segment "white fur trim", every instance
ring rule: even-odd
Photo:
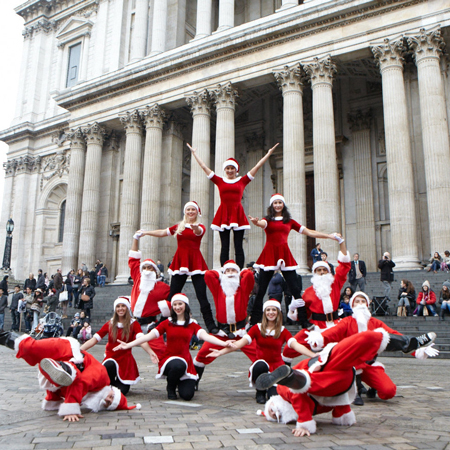
[[[314,263],[311,270],[313,274],[317,268],[322,267],[326,268],[329,274],[330,272],[331,274],[331,270],[329,264],[325,261],[318,261]]]
[[[144,266],[149,265],[153,267],[156,271],[156,275],[158,279],[160,276],[160,272],[158,267],[156,263],[152,260],[148,258],[140,263],[140,272],[142,272],[143,265]]]
[[[58,413],[58,415],[62,416],[71,415],[80,415],[81,413],[80,405],[77,403],[62,403],[59,408]]]
[[[215,174],[212,170],[209,175],[207,177],[208,179],[212,179]]]
[[[40,388],[48,391],[55,392],[59,390],[60,388],[61,387],[57,386],[48,380],[42,373],[38,368],[38,380],[39,386]]]
[[[340,251],[339,251],[337,260],[339,261],[337,262],[347,263],[351,262],[351,259],[349,251],[348,250],[346,255],[345,255]]]
[[[303,388],[298,390],[289,388],[291,389],[289,390],[294,393],[300,393],[298,394],[306,393],[309,389],[311,385],[311,381],[310,374],[306,371],[302,369],[303,370],[297,370],[295,371],[299,372],[304,375],[306,379],[306,383],[304,387]]]
[[[279,200],[281,200],[286,206],[286,202],[284,197],[280,194],[275,194],[271,196],[269,205],[272,205],[274,201]]]
[[[266,402],[264,410],[264,415],[267,420],[275,422],[276,421],[286,424],[290,422],[294,422],[298,419],[298,415],[295,411],[291,403],[285,400],[279,395],[274,395]],[[277,420],[270,417],[269,412],[270,406],[275,413],[277,417]]]
[[[171,302],[172,306],[174,301],[181,301],[189,305],[189,300],[187,296],[183,294],[179,293],[177,294],[176,294],[172,297]]]
[[[296,428],[298,429],[302,428],[305,429],[311,433],[309,434],[313,434],[316,433],[317,426],[316,425],[316,421],[313,419],[309,420],[311,421],[303,422],[297,422],[296,424]]]
[[[111,386],[111,387],[114,392],[114,397],[113,401],[109,407],[106,409],[109,411],[116,410],[121,400],[122,393],[121,392],[118,388]]]
[[[138,402],[135,406],[137,407],[134,409],[139,410],[142,408],[142,405],[139,403]]]
[[[95,333],[94,336],[99,343],[102,339],[102,337],[97,333]]]
[[[282,358],[284,362],[288,363],[292,363],[293,359],[294,358],[285,357],[287,356],[282,355]]]
[[[140,250],[136,251],[130,250],[128,255],[130,259],[131,258],[136,259],[140,259],[142,258],[142,254]]]
[[[184,205],[183,212],[185,215],[186,213],[186,209],[191,206],[195,208],[197,210],[198,216],[200,216],[201,218],[200,209],[199,205],[194,202],[190,201],[189,201]]]
[[[224,171],[227,166],[231,166],[234,167],[238,172],[239,168],[239,164],[235,161],[230,159],[227,159],[223,164],[223,169]]]
[[[198,361],[197,362],[196,356],[193,361],[195,367],[196,366],[202,368],[203,368],[207,366],[205,364]]]
[[[189,268],[185,267],[180,267],[180,269],[174,270],[168,269],[169,274],[173,276],[174,275],[186,275],[191,276],[199,274],[205,274],[206,270],[196,270],[190,271]]]
[[[125,380],[120,377],[119,365],[118,365],[117,361],[112,358],[108,358],[103,361],[102,364],[103,366],[108,361],[110,361],[114,363],[116,367],[117,378],[124,384],[128,385],[132,385],[137,384],[140,380],[141,379],[139,375],[138,375],[136,379],[132,380]],[[138,338],[144,334],[140,333],[136,335],[136,338]]]
[[[247,173],[248,178],[252,181],[254,180],[254,177],[250,174],[252,173],[248,172]]]
[[[130,297],[123,296],[119,296],[114,302],[113,307],[114,312],[117,306],[117,305],[121,304],[126,306],[130,313],[131,316],[132,314],[130,301]]]
[[[188,372],[187,371],[188,365],[185,359],[182,358],[177,356],[172,356],[166,360],[155,377],[156,379],[160,379],[160,378],[164,379],[167,377],[164,374],[165,369],[168,363],[173,360],[179,360],[183,362],[186,366],[186,370],[184,374],[182,375],[180,379],[181,381],[187,379],[192,379],[196,381],[199,378],[198,375],[194,375]]]
[[[249,382],[249,387],[254,387],[252,383],[253,369],[255,365],[256,364],[260,362],[266,364],[269,372],[270,370],[269,364],[266,361],[262,359],[259,359],[252,363],[252,364],[249,369],[249,376],[248,374]]]
[[[248,342],[248,345],[252,343],[252,338],[247,334],[243,336],[247,339]]]
[[[368,295],[365,293],[361,291],[356,291],[352,296],[350,299],[349,303],[351,308],[353,308],[353,303],[355,298],[359,296],[361,296],[365,298],[367,302],[367,306],[369,306],[371,302],[371,301]]]
[[[263,305],[263,310],[264,312],[266,308],[271,306],[277,308],[280,312],[281,310],[281,304],[276,300],[267,300]]]
[[[163,316],[166,317],[170,316],[170,310],[165,300],[160,300],[162,301],[158,301],[157,304]]]
[[[240,273],[240,269],[238,265],[234,262],[229,262],[225,263],[222,269],[223,274],[224,273],[226,269],[231,268],[231,269],[235,269],[238,273]]]
[[[92,391],[87,393],[83,398],[80,406],[84,409],[88,409],[94,412],[102,411],[106,409],[105,407],[104,400],[108,395],[111,389],[111,386],[106,386],[101,389],[97,391]]]
[[[298,269],[299,267],[298,265],[292,266],[286,266],[285,264],[285,260],[281,259],[277,261],[276,265],[272,266],[266,266],[262,264],[254,264],[254,268],[266,271],[277,270],[286,271],[290,271]]]
[[[287,343],[287,345],[289,348],[293,348],[291,346],[292,343],[296,342],[296,339],[293,337],[289,339]]]
[[[353,411],[349,411],[351,412],[346,413],[339,417],[332,417],[332,423],[336,425],[343,426],[351,426],[355,424],[356,423],[356,419],[355,415]]]
[[[377,353],[380,354],[385,350],[390,341],[390,337],[388,332],[384,329],[380,327],[374,330],[375,332],[379,332],[382,333],[383,337],[379,349]]]
[[[155,332],[156,339],[160,337],[160,334],[158,330],[156,329],[158,328],[154,328],[152,331],[154,334]]]
[[[68,340],[71,346],[72,352],[73,357],[69,360],[72,362],[76,364],[81,364],[84,360],[84,356],[81,352],[80,347],[80,343],[75,339],[71,337],[61,337],[60,339]]]
[[[354,401],[357,391],[356,384],[354,380],[352,384],[349,389],[349,390],[339,395],[332,397],[323,397],[316,395],[308,394],[313,398],[320,404],[324,406],[328,406],[331,407],[349,405]]]
[[[29,336],[30,335],[24,334],[23,335],[19,337],[14,340],[14,349],[16,353],[19,351],[19,344],[24,340],[28,338],[29,338],[33,339]]]
[[[58,410],[60,409],[58,408],[62,405],[63,401],[62,400],[54,401],[48,401],[44,398],[42,401],[42,405],[41,406],[43,410],[51,411]]]

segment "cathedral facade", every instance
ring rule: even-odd
[[[207,166],[222,176],[222,162],[234,156],[241,165],[240,174],[245,174],[278,141],[278,148],[245,191],[243,202],[247,214],[262,218],[274,191],[283,194],[294,219],[314,230],[343,233],[351,252],[358,252],[370,271],[375,271],[382,253],[389,250],[399,270],[420,269],[434,252],[450,249],[450,222],[447,211],[450,196],[450,159],[449,136],[450,96],[449,63],[445,45],[450,43],[450,8],[446,0],[233,0],[29,0],[15,9],[24,20],[21,78],[14,120],[9,128],[0,133],[0,139],[9,145],[0,229],[0,242],[5,242],[5,225],[10,216],[15,222],[11,266],[16,279],[41,269],[52,274],[61,266],[64,273],[85,263],[91,269],[98,258],[108,266],[111,281],[126,282],[129,275],[128,256],[134,230],[167,228],[181,219],[185,201],[198,201],[208,230],[201,246],[209,267],[217,267],[220,244],[217,234],[208,228],[219,202],[217,191],[191,156],[185,143],[191,143]],[[143,255],[168,264],[177,246],[173,236],[162,239],[146,238],[140,242]],[[289,244],[303,274],[309,271],[309,252],[315,243],[296,233]],[[256,259],[264,246],[264,232],[254,226],[245,235],[246,262]],[[332,240],[321,243],[332,262],[337,256],[338,244]]]

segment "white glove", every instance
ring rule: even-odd
[[[289,310],[292,311],[296,310],[297,308],[305,306],[305,302],[304,300],[300,298],[301,299],[293,299],[290,304],[289,306]]]
[[[306,331],[305,333],[308,337],[307,336],[306,341],[313,350],[317,350],[323,346],[323,338],[320,332],[314,330],[312,331]]]
[[[415,351],[415,357],[418,359],[426,359],[429,357],[435,357],[439,355],[439,350],[432,348],[435,344],[434,343],[427,347],[421,348]]]
[[[143,232],[142,230],[138,230],[133,236],[133,237],[135,240],[139,240],[140,238],[141,236],[142,238]]]
[[[339,236],[338,235],[337,233],[333,233],[334,239],[340,244],[344,242],[345,240],[345,239]]]

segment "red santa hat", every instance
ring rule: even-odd
[[[270,199],[270,206],[272,205],[274,201],[279,200],[281,200],[286,206],[286,202],[285,199],[281,194],[277,193],[275,194],[273,194]]]
[[[236,168],[237,172],[239,172],[239,168],[240,168],[239,164],[236,159],[232,158],[228,158],[223,164],[223,169],[224,171],[227,166],[232,166]]]
[[[107,386],[96,392],[90,392],[83,398],[82,403],[82,407],[87,408],[95,412],[106,410],[110,411],[115,410],[122,410],[141,409],[141,405],[137,404],[134,406],[128,406],[126,397],[124,396],[118,388],[111,386]],[[114,397],[112,402],[110,406],[105,407],[105,398],[109,395],[111,390],[115,391],[114,392]]]
[[[199,216],[201,217],[201,210],[197,202],[195,201],[190,201],[186,203],[183,210],[183,213],[186,214],[186,209],[189,207],[194,207],[197,211]]]
[[[273,396],[266,402],[264,411],[260,410],[257,411],[257,415],[263,415],[268,421],[279,422],[286,424],[297,420],[298,416],[293,407],[292,404],[283,399],[280,395]],[[270,407],[276,415],[277,419],[272,418],[269,414]]]
[[[171,300],[171,305],[173,305],[173,302],[176,301],[181,301],[189,305],[189,301],[188,297],[185,294],[179,293],[173,296]]]
[[[263,310],[264,312],[267,307],[274,307],[281,311],[281,306],[280,302],[274,299],[270,299],[264,303],[263,308]]]
[[[225,262],[223,266],[222,270],[224,273],[226,269],[235,269],[238,273],[240,272],[240,268],[239,267],[234,260],[229,260]]]
[[[328,273],[331,273],[330,267],[328,263],[325,261],[318,261],[314,263],[312,267],[312,271],[313,275],[315,271],[318,267],[324,267],[327,269]]]
[[[350,299],[349,303],[351,308],[353,309],[353,304],[356,297],[363,297],[366,299],[367,305],[368,306],[370,305],[371,301],[368,295],[365,293],[361,291],[356,291],[352,296]]]
[[[157,275],[157,279],[160,275],[160,272],[158,267],[157,264],[151,259],[150,258],[143,260],[140,264],[140,271],[142,272],[143,267],[146,265],[150,265],[154,267],[156,271]]]
[[[132,314],[130,301],[130,297],[128,296],[119,296],[114,302],[114,312],[115,310],[117,305],[121,304],[125,305],[128,309],[130,313],[131,316]]]

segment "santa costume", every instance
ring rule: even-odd
[[[225,263],[221,271],[209,270],[205,273],[205,281],[214,298],[219,331],[215,336],[223,341],[234,340],[238,338],[242,338],[247,332],[245,331],[248,301],[254,285],[254,277],[252,271],[245,269],[240,272],[240,268],[234,261],[230,260]],[[195,367],[200,378],[204,371],[205,366],[213,362],[216,358],[206,356],[214,349],[220,349],[220,347],[210,343],[205,342],[194,360]],[[253,363],[256,359],[256,349],[255,344],[245,346],[242,350]],[[234,268],[238,272],[232,275],[228,275],[224,273],[227,268]]]

